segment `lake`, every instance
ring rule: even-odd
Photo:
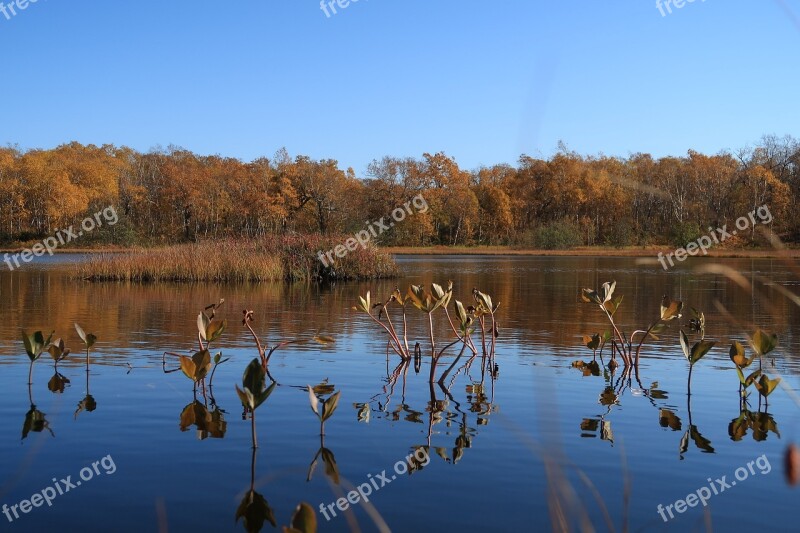
[[[784,481],[783,453],[798,436],[800,311],[780,290],[800,292],[800,276],[781,260],[715,259],[757,286],[753,293],[722,275],[695,272],[700,260],[665,273],[658,264],[640,264],[633,258],[426,256],[399,256],[402,279],[329,285],[158,285],[94,284],[69,278],[78,255],[64,255],[12,272],[0,269],[0,385],[4,394],[0,409],[0,502],[10,508],[38,493],[48,496],[0,517],[7,531],[242,531],[245,519],[235,520],[242,501],[260,503],[264,532],[288,524],[298,503],[308,501],[325,531],[423,531],[528,531],[561,528],[630,531],[706,530],[707,522],[717,531],[796,531],[792,502],[798,495]],[[471,304],[473,286],[500,302],[496,368],[480,357],[462,357],[441,385],[428,383],[430,357],[426,318],[417,310],[409,311],[410,338],[420,342],[424,354],[419,371],[387,352],[387,336],[366,316],[351,309],[368,290],[376,301],[388,297],[395,285],[454,281],[454,297]],[[685,302],[684,316],[644,347],[638,373],[583,371],[572,363],[593,360],[581,337],[608,329],[599,307],[580,302],[580,291],[614,280],[624,299],[615,317],[628,333],[657,319],[663,294]],[[268,370],[278,385],[257,412],[258,450],[252,454],[250,426],[234,387],[258,351],[242,320],[242,309],[253,310],[257,335],[269,343],[329,335],[335,343],[290,345],[274,352]],[[163,354],[197,349],[197,313],[223,297],[226,303],[216,312],[229,326],[211,348],[230,360],[219,366],[205,398],[181,372],[164,373]],[[765,404],[751,386],[748,411],[741,411],[738,374],[727,353],[733,340],[744,342],[757,326],[778,334],[778,348],[762,360],[767,374],[785,379]],[[705,337],[718,343],[693,369],[691,396],[687,396],[688,365],[678,341],[678,322],[687,325],[689,305],[706,313]],[[29,362],[19,331],[54,330],[74,352],[55,371],[47,352],[33,366],[33,385],[28,387]],[[342,392],[337,411],[327,420],[323,439],[305,387],[324,383]],[[97,336],[87,380],[85,351],[72,325],[76,322]],[[340,511],[335,502],[359,485],[368,498]],[[449,328],[443,315],[434,315],[437,339],[447,338]],[[692,493],[710,496],[690,507],[676,504]],[[447,370],[459,351],[446,351],[437,373]],[[166,370],[177,369],[177,357],[167,356]],[[248,527],[256,530],[259,517],[251,516]]]

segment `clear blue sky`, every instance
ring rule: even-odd
[[[0,13],[0,144],[48,148],[73,140],[85,143],[127,145],[142,151],[173,144],[201,153],[250,159],[271,155],[283,145],[294,155],[338,159],[343,167],[352,166],[361,177],[370,160],[388,155],[420,157],[423,152],[445,151],[466,168],[503,162],[514,164],[521,153],[549,157],[562,138],[573,151],[626,156],[633,152],[682,155],[690,148],[706,152],[740,148],[767,133],[800,135],[800,0],[697,0],[662,17],[653,0],[491,0],[361,0],[327,19],[317,0],[156,1],[40,0],[9,20]]]

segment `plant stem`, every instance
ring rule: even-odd
[[[251,431],[253,446],[254,450],[258,448],[257,437],[255,426],[256,418],[256,409],[254,408],[252,409],[251,426]]]
[[[690,367],[688,379],[688,391],[687,395],[690,396],[691,396],[691,380],[692,376],[693,364],[690,363]]]
[[[32,383],[32,371],[33,365],[35,360],[31,360],[31,362],[29,368],[29,374],[28,385],[31,385]]]
[[[432,313],[428,313],[429,319],[429,325],[430,339],[432,351],[433,352],[435,353],[435,345],[433,333]]]

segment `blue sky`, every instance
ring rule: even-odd
[[[22,148],[51,147],[74,140],[84,143],[127,145],[142,151],[173,144],[201,153],[250,159],[272,155],[280,147],[316,158],[334,158],[363,176],[370,160],[387,155],[420,157],[423,152],[445,151],[467,169],[497,163],[515,163],[521,153],[549,157],[561,139],[577,153],[684,155],[689,148],[711,153],[742,147],[768,133],[800,135],[800,0],[695,0],[663,17],[652,0],[494,0],[359,0],[328,19],[317,0],[158,1],[40,0],[8,20],[0,13],[0,144],[19,144]]]

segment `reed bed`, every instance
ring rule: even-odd
[[[398,274],[396,265],[389,254],[370,244],[366,249],[359,248],[327,267],[318,258],[318,252],[330,250],[345,241],[346,237],[308,235],[260,238],[256,239],[228,239],[176,245],[161,248],[135,249],[128,253],[99,253],[77,267],[77,277],[92,281],[167,282],[258,282],[281,281],[321,281],[390,278]]]

